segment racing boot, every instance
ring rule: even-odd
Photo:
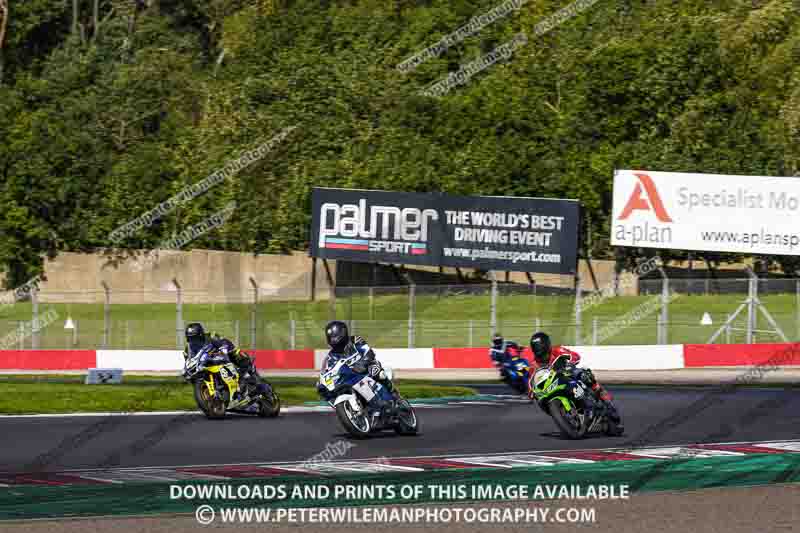
[[[617,409],[613,403],[611,394],[598,383],[596,381],[591,388],[597,398],[604,406],[609,419],[616,424],[621,425],[621,417],[620,417]]]

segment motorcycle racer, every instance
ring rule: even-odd
[[[332,321],[327,324],[325,331],[327,343],[331,349],[322,363],[322,370],[326,371],[332,368],[340,359],[349,357],[358,353],[362,355],[362,359],[352,367],[355,372],[366,374],[385,387],[397,399],[398,394],[379,361],[376,358],[375,353],[363,337],[359,336],[350,336],[347,324],[340,321]],[[326,388],[317,382],[318,393],[324,398],[327,394]]]
[[[499,372],[502,381],[521,394],[527,394],[530,392],[529,387],[529,362],[521,356],[524,349],[515,342],[510,340],[505,340],[500,333],[496,333],[492,338],[492,346],[489,351],[490,358]]]
[[[193,355],[210,343],[213,347],[213,351],[220,353],[228,357],[237,368],[241,377],[239,392],[243,392],[246,385],[253,385],[259,394],[267,392],[267,388],[261,381],[253,360],[249,355],[235,346],[233,342],[214,333],[207,334],[201,323],[194,322],[187,325],[185,331],[186,344],[183,354],[185,360]]]
[[[502,364],[516,357],[521,357],[523,349],[514,341],[506,341],[500,333],[496,333],[492,338],[492,346],[489,352],[490,357],[494,362]]]
[[[617,410],[613,404],[611,395],[596,379],[590,369],[577,368],[581,358],[579,354],[562,346],[552,346],[549,335],[543,332],[535,332],[530,339],[530,345],[533,355],[534,363],[538,368],[544,366],[552,366],[562,359],[566,369],[570,371],[575,379],[581,381],[593,391],[597,399],[605,404],[609,417],[616,423],[621,424],[621,420]],[[529,382],[529,390],[533,391],[533,384]],[[531,380],[535,372],[531,372]],[[531,399],[533,393],[529,393]]]

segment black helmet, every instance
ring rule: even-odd
[[[504,341],[502,334],[498,332],[494,334],[491,341],[492,343],[492,347],[499,350],[502,346]]]
[[[538,364],[543,365],[548,364],[551,351],[551,342],[549,337],[546,333],[540,332],[536,332],[531,336],[530,345],[535,359]]]
[[[189,348],[190,355],[196,354],[206,343],[206,334],[203,326],[199,323],[191,323],[186,326],[185,335]]]
[[[344,322],[338,321],[332,321],[327,324],[325,331],[327,343],[333,350],[342,351],[347,345],[349,341],[349,332],[348,327]]]

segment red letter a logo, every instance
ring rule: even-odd
[[[665,209],[652,178],[646,174],[638,173],[634,173],[639,180],[635,187],[633,192],[621,214],[618,219],[623,220],[627,219],[634,210],[653,210],[658,220],[662,222],[672,222]],[[642,197],[642,188],[646,194],[647,199]]]

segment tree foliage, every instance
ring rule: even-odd
[[[494,0],[363,0],[344,2],[290,0],[0,0],[8,5],[6,44],[0,48],[0,192],[0,266],[12,286],[41,271],[43,257],[63,251],[108,248],[110,232],[292,125],[298,128],[266,157],[123,242],[123,249],[148,248],[235,200],[238,213],[229,223],[193,242],[192,246],[262,253],[305,248],[308,237],[310,188],[315,185],[479,194],[580,198],[588,213],[594,256],[618,257],[621,263],[634,261],[637,250],[612,250],[608,243],[612,177],[615,168],[763,175],[798,175],[800,168],[800,10],[793,0],[636,0],[602,1],[544,35],[534,36],[533,27],[566,3],[549,0],[528,4],[404,75],[395,66],[497,4]],[[531,38],[529,44],[438,100],[418,95],[422,89],[523,31]],[[667,251],[665,258],[685,257],[684,251]],[[790,260],[780,259],[788,270],[796,267]],[[713,262],[732,256],[708,255]]]

